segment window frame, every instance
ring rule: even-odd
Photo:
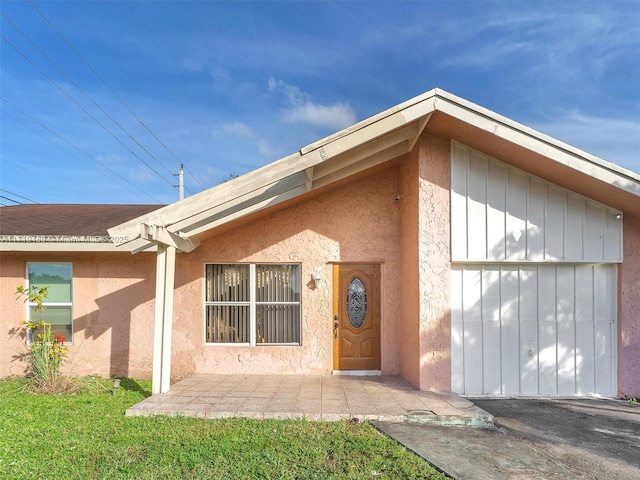
[[[45,298],[41,305],[47,309],[50,307],[68,307],[70,314],[70,338],[65,339],[64,345],[73,345],[74,334],[73,289],[73,262],[61,262],[53,261],[49,262],[41,261],[37,261],[33,262],[26,262],[26,287],[29,292],[31,288],[30,273],[30,265],[54,265],[69,266],[70,278],[70,283],[69,287],[70,293],[70,302],[55,302],[49,301]],[[37,306],[37,303],[29,301],[28,297],[25,303],[27,322],[32,320],[32,309]],[[27,344],[31,345],[32,341],[31,334],[31,330],[27,330]]]
[[[298,262],[222,262],[204,262],[203,289],[203,336],[205,346],[239,347],[272,346],[302,346],[302,264]],[[299,318],[299,339],[297,342],[275,343],[265,343],[257,342],[257,307],[260,305],[291,305],[298,306]],[[229,301],[225,302],[215,301],[207,301],[207,265],[249,265],[249,301]],[[249,306],[249,342],[207,342],[207,308],[210,306]],[[258,265],[266,265],[279,266],[288,265],[295,266],[298,272],[300,299],[296,302],[289,302],[277,301],[269,302],[257,300],[257,277],[256,270]]]

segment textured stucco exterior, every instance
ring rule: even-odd
[[[623,228],[624,242],[624,259],[619,269],[618,353],[618,395],[624,397],[640,397],[640,259],[640,219],[630,215],[625,215]]]
[[[331,262],[382,263],[381,298],[382,374],[397,374],[399,370],[397,327],[400,317],[398,305],[399,213],[395,198],[397,194],[397,169],[393,167],[371,176],[366,177],[301,203],[260,218],[207,240],[189,255],[178,255],[176,269],[176,287],[174,310],[172,377],[198,372],[235,373],[330,373],[333,369],[333,352],[331,284]],[[238,346],[204,345],[203,292],[203,271],[206,262],[300,262],[302,267],[302,340],[300,346]],[[322,281],[320,288],[313,288],[312,275],[319,271]]]
[[[400,363],[402,376],[418,388],[425,390],[449,390],[451,383],[450,354],[450,288],[449,284],[450,260],[449,222],[450,142],[444,139],[425,134],[420,139],[415,148],[399,168],[399,177],[402,195],[400,220],[401,240],[401,305],[402,319],[400,327]]]
[[[74,341],[69,347],[69,360],[64,368],[66,372],[79,375],[96,374],[107,377],[114,376],[149,377],[151,370],[152,358],[155,255],[151,254],[132,255],[127,253],[20,253],[3,252],[0,282],[0,327],[3,337],[0,353],[0,377],[24,374],[25,365],[15,358],[25,351],[25,331],[20,322],[24,320],[27,312],[24,303],[14,293],[17,287],[26,284],[26,262],[70,262],[73,266],[72,292]]]
[[[450,141],[428,135],[421,138],[419,154],[419,222],[419,268],[420,292],[420,390],[450,390],[451,380],[450,337],[451,333],[450,300],[450,194]]]
[[[383,374],[399,374],[399,241],[398,170],[396,164],[376,173],[363,175],[340,187],[204,240],[192,254],[177,254],[172,343],[172,379],[199,372],[224,373],[330,373],[333,369],[331,262],[381,263],[381,341]],[[26,261],[57,261],[73,263],[73,289],[74,343],[69,348],[68,371],[78,374],[125,375],[142,378],[151,376],[154,320],[155,270],[155,254],[103,253],[82,253],[36,254],[2,253],[2,318],[0,327],[8,336],[7,348],[2,347],[0,375],[23,374],[24,365],[12,358],[24,349],[24,335],[14,334],[25,314],[25,306],[12,295],[18,285],[25,285]],[[204,345],[204,265],[208,262],[300,262],[302,270],[302,340],[300,346],[236,346]],[[312,276],[319,272],[323,282],[319,288],[313,288]]]
[[[195,373],[258,374],[263,373],[327,374],[333,370],[332,293],[332,263],[341,262],[381,264],[381,339],[382,375],[401,375],[419,389],[451,390],[451,321],[450,314],[451,230],[450,225],[451,141],[425,131],[410,152],[370,171],[365,171],[311,195],[209,232],[193,252],[177,254],[172,337],[172,379]],[[17,286],[25,284],[26,262],[71,262],[73,266],[74,343],[69,348],[68,373],[146,378],[152,376],[156,257],[154,253],[36,253],[2,252],[0,278],[0,328],[3,338],[0,348],[0,377],[24,373],[24,365],[14,358],[25,350],[24,335],[20,323],[26,313],[24,304],[13,295]],[[258,262],[302,264],[302,331],[300,346],[238,346],[206,345],[204,330],[204,265],[210,263]],[[640,396],[640,219],[630,214],[624,214],[624,260],[619,269],[618,334],[618,395]],[[319,272],[322,283],[317,289],[311,277]],[[581,193],[581,185],[576,182],[570,188]],[[500,161],[511,163],[511,158],[495,156]]]

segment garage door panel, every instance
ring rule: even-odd
[[[558,322],[573,322],[575,318],[575,268],[572,266],[564,266],[562,265],[557,267],[557,280],[556,313]]]
[[[613,396],[615,391],[616,356],[615,329],[617,278],[615,265],[581,265],[556,264],[552,265],[527,265],[457,266],[452,277],[452,293],[462,300],[452,299],[452,385],[456,392],[472,395],[594,395]],[[463,362],[455,357],[463,355]]]
[[[575,327],[576,337],[576,394],[581,395],[590,395],[596,393],[594,362],[591,360],[595,358],[595,346],[594,327],[593,322],[589,323],[585,322],[576,322]]]
[[[501,321],[513,321],[517,322],[519,317],[519,273],[517,268],[509,266],[502,269],[500,277],[501,314]]]
[[[525,321],[520,323],[520,337],[521,341],[520,356],[520,393],[527,395],[536,395],[538,392],[538,326],[536,321]],[[502,392],[508,394],[511,392]]]
[[[482,357],[483,353],[482,344],[482,322],[478,320],[465,321],[464,330],[464,366],[465,390],[472,395],[479,395],[483,394],[483,366]]]
[[[520,387],[520,363],[519,359],[520,353],[520,327],[518,322],[504,322],[501,326],[501,351],[502,373],[502,393],[519,391]]]
[[[595,321],[595,363],[596,369],[595,374],[596,392],[605,395],[611,395],[611,379],[612,363],[611,326],[610,322],[603,322]]]
[[[499,322],[491,321],[483,322],[483,364],[484,394],[500,395],[502,393],[501,382],[501,356],[500,352],[501,340],[501,331]]]
[[[562,322],[559,321],[557,325],[557,395],[576,395],[576,338],[575,323],[566,321]]]
[[[460,313],[460,320],[452,319],[451,326],[451,365],[452,371],[452,390],[456,392],[464,391],[464,357],[463,324]]]
[[[515,292],[517,303],[519,300],[519,321],[535,321],[538,317],[538,304],[537,300],[538,294],[538,285],[539,281],[538,274],[538,270],[536,266],[525,266],[520,269],[518,281],[516,285],[517,288]]]
[[[538,393],[542,395],[555,395],[557,392],[557,378],[556,374],[557,364],[557,344],[556,321],[543,320],[538,323],[539,335],[539,351],[538,358],[539,380],[539,389]]]

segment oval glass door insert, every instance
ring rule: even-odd
[[[361,327],[365,319],[367,310],[367,295],[365,287],[362,281],[356,277],[351,281],[347,290],[347,297],[346,301],[347,313],[351,325],[355,328]]]

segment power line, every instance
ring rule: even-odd
[[[51,129],[41,122],[28,114],[0,95],[0,99],[22,114],[48,131],[81,153],[97,163],[117,177],[153,200],[158,203],[162,203],[159,200],[128,180],[112,169],[101,162],[96,158],[92,156],[69,141],[56,132]],[[24,125],[26,127],[32,129],[8,113],[5,111],[3,112]],[[61,147],[34,130],[31,130],[40,135],[48,141],[61,148]],[[74,157],[86,164],[87,163],[75,156]]]
[[[1,14],[13,27],[17,31],[45,58],[81,92],[106,116],[126,135],[150,157],[163,167],[169,174],[173,174],[173,172],[151,153],[128,132],[83,89],[52,59],[24,32],[3,12]]]
[[[184,168],[194,180],[202,189],[203,190],[205,190],[205,188],[202,184],[194,175],[188,168],[185,164],[184,167]]]
[[[5,189],[1,189],[0,187],[0,191],[2,191],[10,195],[21,198],[30,202],[37,204],[40,203],[20,195],[9,191]]]
[[[157,142],[179,162],[183,165],[183,163],[176,155],[140,118],[129,106],[106,82],[99,74],[77,50],[73,46],[66,38],[56,27],[53,23],[35,4],[32,0],[28,0],[30,4],[34,9],[49,25],[67,45],[82,61],[87,67],[96,77],[132,115],[153,137]],[[204,190],[205,188],[197,179],[193,174],[189,172],[194,179],[202,188]]]
[[[0,198],[2,198],[15,203],[15,204],[22,205],[22,203],[18,201],[8,197],[1,195],[0,194]],[[3,205],[6,206],[8,205]]]
[[[15,50],[48,80],[93,120],[136,158],[140,161],[173,188],[173,184],[134,152],[96,118],[71,96],[54,80],[35,64],[32,60],[5,37],[4,34],[0,34],[0,37],[10,46]]]

